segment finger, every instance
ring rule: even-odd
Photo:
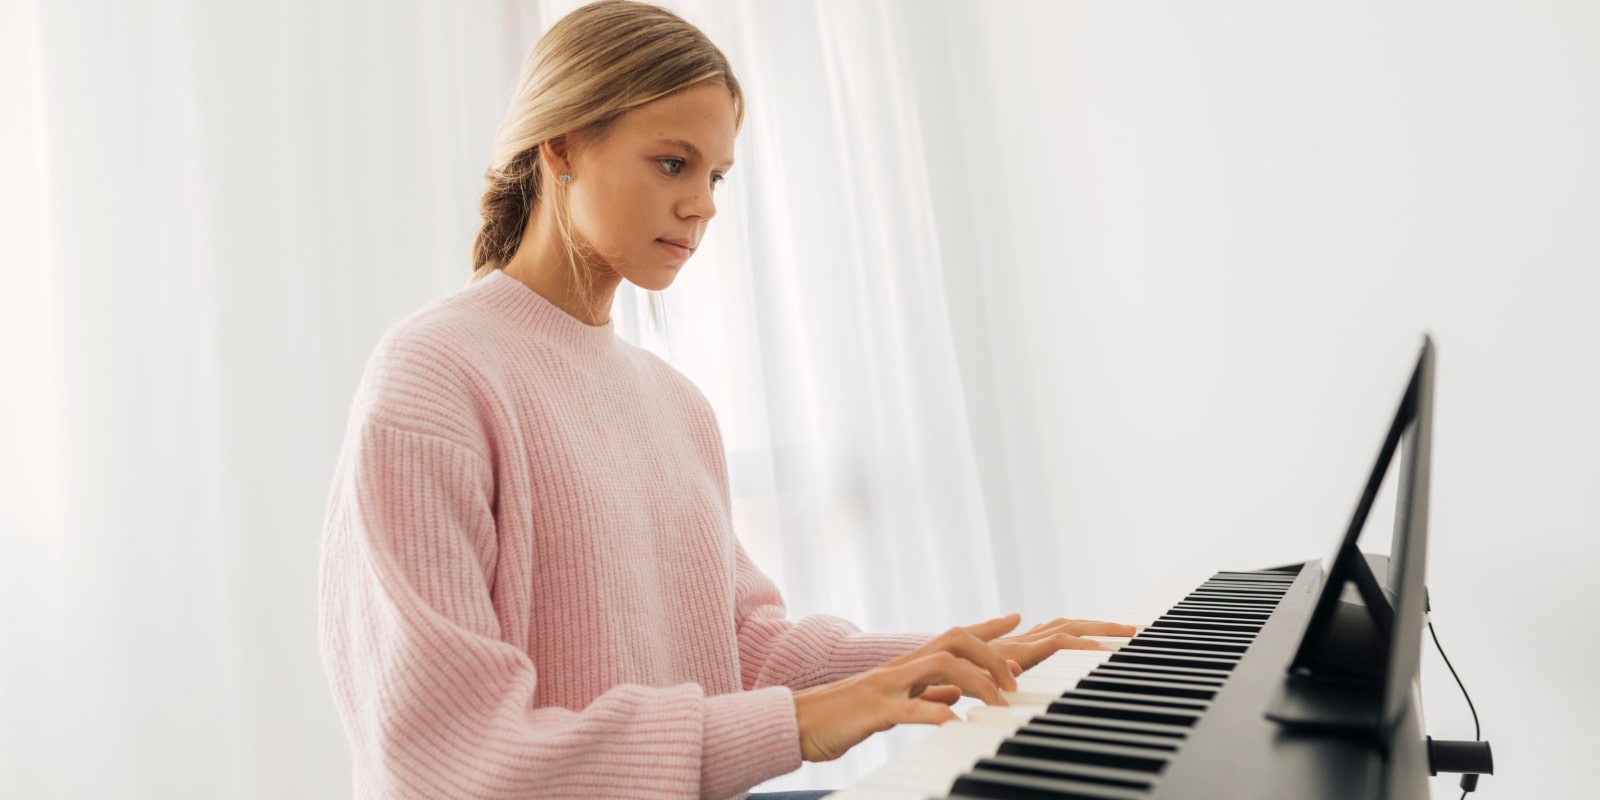
[[[1021,619],[1020,614],[1014,612],[1009,614],[970,626],[966,626],[966,630],[974,636],[983,641],[988,641],[1001,636],[1016,628]]]
[[[1080,637],[1085,636],[1130,637],[1137,635],[1138,630],[1137,626],[1098,621],[1058,619],[1021,635],[1008,637],[1012,640],[1030,643],[1059,634],[1066,634]]]
[[[1052,644],[1055,649],[1092,650],[1112,650],[1117,648],[1108,646],[1100,642],[1068,634],[1058,634],[1052,639]]]
[[[957,686],[964,695],[977,698],[990,705],[1006,705],[999,687],[991,674],[965,659],[946,651],[928,655],[882,673],[896,688],[890,689],[905,697],[909,697],[931,686],[950,684]]]
[[[1014,613],[970,626],[952,628],[932,639],[914,651],[891,660],[880,665],[886,667],[898,667],[938,651],[949,649],[956,641],[974,639],[986,641],[996,638],[1015,627],[1020,620],[1020,615]]]
[[[1059,618],[1035,625],[1026,632],[1006,637],[1011,640],[1028,642],[1037,641],[1061,633],[1073,633],[1087,621]]]
[[[972,634],[970,628],[953,628],[931,643],[935,649],[951,653],[969,661],[990,673],[995,681],[1003,690],[1015,690],[1015,679],[1006,664],[1005,657],[987,642]]]
[[[1016,687],[1014,676],[1006,664],[1005,658],[986,643],[1015,628],[1020,621],[1020,615],[1013,613],[972,626],[952,628],[911,653],[887,662],[883,667],[898,668],[937,652],[948,652],[967,660],[988,671],[997,685],[1004,690],[1013,691]]]
[[[959,632],[963,632],[972,638],[987,642],[999,637],[1016,627],[1020,620],[1020,614],[1013,613],[970,626],[952,628],[911,653],[906,654],[884,663],[883,667],[898,667],[936,651],[948,649],[951,642],[958,638],[963,638]]]
[[[1024,644],[1030,644],[1046,640],[1061,633],[1068,633],[1065,629],[1048,629],[1043,631],[1026,633],[1002,638],[1006,641]]]
[[[1136,634],[1136,628],[1131,625],[1101,621],[1081,620],[1064,620],[1065,625],[1059,626],[1062,632],[1077,636],[1097,636],[1130,637]]]
[[[961,699],[961,690],[958,686],[950,685],[938,685],[927,687],[918,695],[917,699],[930,702],[941,703],[948,706]]]
[[[960,718],[946,705],[935,702],[929,702],[914,698],[907,698],[891,712],[891,721],[897,724],[929,724],[938,725]]]
[[[1077,637],[1130,637],[1138,632],[1138,627],[1126,626],[1120,622],[1103,622],[1098,619],[1054,619],[1040,626],[1039,634],[1071,634]]]
[[[1007,659],[1007,663],[1008,667],[1014,676],[1020,676],[1024,670],[1022,666],[1017,662],[1015,660]]]
[[[1029,669],[1039,664],[1057,652],[1064,649],[1083,650],[1112,649],[1096,641],[1059,633],[1031,642],[1021,643],[1021,651],[1012,651],[1021,657],[1021,663],[1025,665],[1024,669]]]
[[[1059,634],[1026,644],[1023,656],[1030,668],[1039,664],[1062,648],[1066,641],[1065,636]]]

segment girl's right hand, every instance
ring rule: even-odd
[[[994,705],[1007,705],[999,692],[1016,688],[1012,665],[988,643],[1017,627],[1021,616],[1013,614],[971,626],[952,628],[915,651],[870,670],[830,684],[793,692],[803,755],[805,761],[826,761],[835,759],[872,734],[905,723],[939,724],[957,718],[949,706],[964,694]]]

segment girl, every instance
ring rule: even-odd
[[[938,723],[954,717],[948,706],[963,694],[1000,704],[1016,673],[1063,647],[1096,647],[1077,635],[1131,635],[1124,626],[1058,621],[1008,639],[1016,614],[928,637],[863,635],[843,620],[819,616],[789,622],[775,586],[749,561],[730,528],[729,481],[713,409],[689,381],[662,361],[618,338],[609,320],[613,295],[623,279],[649,291],[667,288],[698,246],[716,210],[713,191],[729,170],[745,103],[724,55],[697,29],[667,10],[622,0],[579,8],[552,27],[532,52],[492,152],[472,284],[399,323],[378,344],[356,395],[332,491],[324,535],[319,622],[324,661],[353,755],[355,793],[364,797],[731,797],[810,760],[834,759],[872,733],[906,722]]]

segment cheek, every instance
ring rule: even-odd
[[[587,191],[574,196],[571,209],[574,227],[584,239],[605,252],[621,255],[624,250],[637,247],[641,238],[649,238],[650,216],[647,212],[650,195],[648,185],[613,183],[606,185],[591,185]]]

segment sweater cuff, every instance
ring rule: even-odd
[[[801,766],[801,751],[793,694],[788,688],[780,686],[705,698],[701,786],[704,797],[727,797],[737,795],[766,780],[792,772]]]
[[[834,648],[829,659],[830,673],[835,676],[834,680],[868,670],[913,651],[930,641],[932,637],[924,634],[855,634],[841,639]]]

